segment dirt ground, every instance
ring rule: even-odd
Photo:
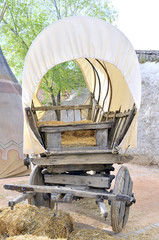
[[[61,204],[57,205],[59,210],[63,210],[70,213],[74,220],[76,228],[97,229],[102,229],[102,230],[118,239],[122,238],[127,239],[154,239],[159,240],[159,167],[155,166],[145,166],[134,164],[125,164],[128,168],[130,172],[132,179],[134,183],[133,191],[135,194],[136,202],[131,208],[128,222],[124,228],[121,233],[115,234],[112,231],[110,223],[110,217],[109,215],[106,221],[100,216],[100,213],[98,208],[92,199],[86,199],[78,201],[74,201],[73,203]],[[24,184],[28,183],[28,176],[24,177],[5,179],[0,179],[0,207],[7,206],[9,200],[14,198],[20,194],[16,192],[8,191],[3,189],[3,184],[14,183],[20,184]],[[120,167],[119,165],[115,165],[115,173]],[[108,213],[110,210],[108,208]]]

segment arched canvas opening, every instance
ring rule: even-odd
[[[141,87],[139,67],[137,58],[134,50],[127,38],[117,29],[111,25],[99,19],[88,17],[71,17],[59,21],[51,25],[41,32],[31,45],[26,58],[23,75],[23,108],[31,107],[32,102],[32,98],[36,106],[38,106],[37,93],[41,79],[49,69],[61,63],[71,60],[75,60],[79,65],[82,71],[89,90],[95,101],[101,108],[100,113],[112,111],[117,111],[119,108],[125,111],[132,108],[133,104],[135,104],[138,111],[140,104],[140,95]],[[24,145],[24,153],[43,153],[45,150],[34,135],[25,116]],[[124,145],[120,144],[123,149],[129,146],[135,146],[136,133],[130,127],[123,141]],[[136,126],[137,117],[135,117],[131,125]]]

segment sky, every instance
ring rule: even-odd
[[[113,5],[118,11],[118,15],[117,28],[121,30],[127,37],[130,41],[135,49],[136,50],[159,50],[159,0],[111,0],[111,1]]]

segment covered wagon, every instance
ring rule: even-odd
[[[41,206],[54,207],[55,203],[60,202],[70,202],[78,198],[89,197],[95,199],[105,219],[108,213],[104,201],[107,200],[111,206],[111,224],[114,231],[118,232],[122,230],[128,220],[129,208],[135,200],[134,196],[132,192],[133,183],[128,170],[126,166],[121,166],[116,176],[112,174],[114,170],[114,164],[122,164],[130,161],[131,157],[126,154],[126,149],[136,147],[137,135],[137,119],[140,106],[141,90],[141,84],[138,60],[135,52],[131,44],[124,34],[120,32],[117,28],[102,20],[90,17],[72,17],[60,20],[50,25],[39,34],[33,42],[27,54],[24,67],[23,78],[22,94],[24,113],[24,153],[31,157],[26,160],[35,165],[31,173],[29,185],[5,185],[5,188],[25,193],[17,199],[9,203],[12,206],[24,198],[29,198],[29,203]],[[41,81],[44,75],[52,68],[60,64],[71,60],[75,61],[82,71],[89,93],[87,100],[83,105],[55,106],[50,106],[42,105],[38,97],[38,92]],[[67,111],[78,111],[83,120],[74,123],[48,122],[41,121],[41,117],[48,111],[58,111],[62,112]],[[73,133],[77,137],[77,141],[70,140]],[[86,141],[85,136],[93,138],[93,141]],[[115,186],[111,189],[112,180]],[[67,140],[64,144],[64,136]]]

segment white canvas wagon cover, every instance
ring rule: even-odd
[[[115,27],[104,21],[96,18],[88,17],[70,17],[58,21],[50,25],[39,34],[33,42],[27,54],[24,66],[22,87],[23,91],[22,96],[23,108],[30,107],[33,99],[35,107],[40,105],[37,96],[37,90],[42,79],[49,69],[50,69],[56,65],[71,60],[75,60],[79,65],[82,71],[90,93],[94,93],[95,100],[98,100],[99,104],[102,108],[101,114],[107,111],[115,111],[119,109],[123,111],[131,109],[135,102],[137,109],[137,113],[130,126],[125,136],[120,144],[119,148],[124,149],[128,147],[136,147],[137,137],[137,118],[140,105],[141,93],[141,83],[139,66],[136,54],[131,44],[124,34]],[[29,125],[27,117],[24,111],[24,153],[33,153],[37,154],[45,152],[45,150],[33,133]],[[110,78],[112,91],[111,104],[105,101],[105,96],[108,95],[108,78]],[[97,74],[100,78],[100,86],[94,81],[94,72],[92,66],[96,69]],[[106,71],[103,70],[105,67]]]

